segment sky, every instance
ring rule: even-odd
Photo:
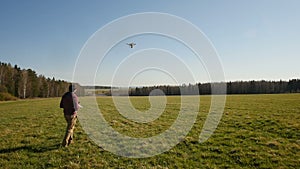
[[[72,0],[60,1],[56,0],[50,1],[27,0],[29,1],[1,0],[0,5],[0,61],[10,63],[26,69],[30,68],[47,77],[69,81],[75,81],[87,85],[92,82],[81,77],[74,77],[74,71],[83,50],[89,39],[102,28],[122,17],[138,13],[151,12],[166,13],[184,19],[198,28],[205,36],[215,49],[222,67],[225,81],[250,80],[286,80],[294,78],[300,78],[300,45],[300,0],[228,0],[224,1],[212,0],[192,0],[188,1],[170,0],[147,0],[143,1],[137,0],[118,1],[114,0],[106,1],[86,1]],[[113,82],[119,85],[129,84],[133,86],[203,82],[211,81],[211,75],[204,62],[199,61],[192,51],[178,40],[156,34],[142,34],[121,39],[115,46],[108,51],[103,60],[90,60],[98,65],[92,76],[95,84],[102,85],[109,85]],[[129,25],[125,25],[116,29],[122,31],[131,29]],[[126,42],[136,42],[136,46],[132,49],[127,46]],[[129,71],[133,67],[138,68],[138,63],[147,67]],[[107,34],[103,39],[115,36],[112,34]],[[190,32],[182,31],[185,35],[190,36]],[[188,70],[187,74],[177,72]],[[163,65],[164,69],[158,66]]]

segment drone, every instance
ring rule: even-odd
[[[133,43],[127,43],[128,46],[129,44],[130,48],[133,48],[136,44],[132,42]]]

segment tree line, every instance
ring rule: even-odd
[[[30,69],[22,69],[16,65],[14,66],[8,63],[4,63],[0,62],[0,93],[7,93],[15,97],[20,98],[31,98],[40,97],[44,98],[49,97],[60,97],[63,93],[67,91],[70,83],[62,80],[57,80],[53,77],[54,78],[47,78],[42,75],[38,75],[34,70]]]
[[[138,87],[129,89],[128,95],[137,96],[146,96],[156,89],[160,90],[166,95],[179,95],[183,94],[188,95],[196,95],[194,94],[207,95],[212,94],[211,86],[226,85],[226,94],[264,94],[287,93],[300,93],[300,79],[292,79],[288,81],[267,81],[263,80],[259,81],[241,81],[218,83],[202,83],[192,84],[177,86],[162,85],[162,86]],[[224,94],[223,91],[215,91],[214,94]],[[159,95],[162,93],[160,92],[151,94],[155,95]]]
[[[242,81],[210,83],[185,84],[176,86],[166,85],[149,86],[137,87],[124,88],[95,86],[84,86],[84,88],[89,89],[95,89],[95,96],[99,93],[107,95],[136,96],[161,95],[205,95],[216,94],[265,94],[288,93],[300,93],[300,79],[292,79],[287,81],[269,81],[263,80],[257,81],[251,80],[253,81]],[[216,90],[212,92],[212,85]],[[222,87],[226,90],[218,90],[222,88]]]
[[[116,87],[106,87],[105,95],[124,95],[137,96],[160,95],[162,94],[167,95],[180,95],[184,94],[189,95],[199,94],[204,95],[212,94],[211,88],[213,84],[214,86],[226,84],[226,94],[261,94],[284,93],[293,93],[300,92],[300,79],[292,79],[287,81],[267,81],[263,80],[259,81],[241,81],[217,83],[201,83],[176,86],[164,85],[141,87],[132,87],[128,90],[123,90]],[[68,89],[70,82],[62,80],[57,80],[54,78],[47,78],[43,75],[38,75],[33,69],[22,69],[16,65],[14,66],[8,63],[4,63],[0,62],[0,93],[8,94],[17,98],[32,98],[39,97],[43,98],[52,97],[61,97]],[[76,85],[78,89],[77,95],[84,95],[84,89],[96,88],[98,86],[81,86],[77,83]],[[216,92],[213,94],[225,94]],[[112,94],[111,90],[115,91]]]

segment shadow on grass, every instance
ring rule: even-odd
[[[37,153],[41,153],[53,150],[59,149],[61,146],[61,144],[57,144],[48,146],[44,145],[27,145],[11,148],[0,149],[0,154],[11,153],[24,150],[25,151]]]

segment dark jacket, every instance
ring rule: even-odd
[[[76,114],[76,113],[78,110],[79,109],[78,98],[73,92],[66,92],[62,97],[60,104],[60,108],[63,108],[63,111],[65,115],[72,115]]]

